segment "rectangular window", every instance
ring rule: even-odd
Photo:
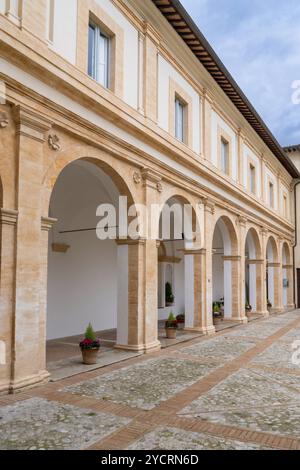
[[[221,169],[224,173],[229,174],[229,143],[223,138],[221,138]]]
[[[103,86],[109,89],[109,76],[110,54],[110,38],[101,31],[100,27],[91,22],[90,22],[89,26],[88,53],[88,73],[91,77],[97,81]]]
[[[274,208],[274,184],[270,182],[269,185],[269,204],[271,208]]]
[[[252,194],[255,194],[256,192],[256,169],[254,165],[250,164],[249,173],[250,171],[250,190]]]
[[[182,142],[185,142],[185,120],[186,106],[179,98],[175,98],[175,137]]]

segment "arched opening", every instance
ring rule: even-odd
[[[102,351],[113,348],[117,344],[127,344],[128,330],[128,320],[126,316],[128,308],[128,248],[118,244],[116,239],[99,240],[95,232],[100,219],[97,215],[97,208],[102,204],[108,204],[115,209],[115,218],[109,222],[108,227],[118,237],[119,196],[127,196],[129,205],[133,202],[124,184],[112,171],[96,160],[81,159],[73,162],[66,166],[59,176],[54,187],[50,202],[49,216],[57,220],[49,235],[47,318],[47,364],[50,371],[49,363],[74,357],[80,354],[78,342],[90,322],[100,338]]]
[[[245,291],[246,313],[260,313],[262,310],[261,291],[262,265],[263,264],[261,247],[258,234],[255,229],[251,228],[248,232],[245,245]]]
[[[267,244],[267,251],[266,255],[267,261],[267,273],[266,277],[267,285],[267,301],[268,309],[272,310],[277,308],[279,299],[278,296],[278,273],[279,267],[278,252],[276,242],[274,238],[270,237]]]
[[[238,318],[240,314],[239,310],[238,295],[238,253],[237,236],[233,225],[230,219],[226,217],[221,217],[217,222],[214,230],[212,252],[212,281],[213,303],[213,312],[215,319],[222,315],[226,321],[234,318]]]
[[[282,277],[283,299],[283,307],[286,308],[292,305],[293,301],[292,296],[292,273],[293,267],[289,247],[287,243],[284,243],[282,249]]]
[[[192,264],[192,256],[187,256],[187,250],[193,250],[195,243],[199,236],[199,227],[197,221],[195,212],[188,200],[178,196],[172,196],[165,204],[160,215],[159,224],[158,274],[158,308],[159,330],[159,340],[165,338],[164,324],[171,313],[179,320],[179,328],[178,335],[185,334],[183,330],[185,326],[194,327],[194,305],[193,301],[194,291],[194,272]],[[191,290],[187,289],[188,283]]]

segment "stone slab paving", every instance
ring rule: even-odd
[[[206,434],[193,432],[183,431],[181,429],[162,426],[157,428],[129,446],[127,450],[146,450],[150,449],[155,450],[183,450],[255,450],[270,449],[257,444],[245,443],[234,440],[216,437]]]
[[[0,409],[0,450],[64,450],[83,449],[91,445],[95,442],[118,430],[121,427],[125,426],[129,421],[128,419],[106,414],[91,411],[87,409],[83,409],[68,405],[62,405],[55,402],[46,400],[39,398],[33,398]]]
[[[101,450],[144,449],[148,450],[255,449],[274,448],[300,450],[300,367],[291,363],[292,350],[290,340],[297,336],[300,329],[300,316],[298,311],[280,316],[273,317],[220,333],[214,337],[194,339],[190,344],[176,344],[170,349],[130,359],[126,363],[115,364],[43,386],[10,397],[0,397],[0,449],[94,449]]]
[[[128,367],[106,375],[65,388],[61,391],[65,392],[123,404],[145,410],[151,410],[160,403],[167,400],[172,396],[190,386],[209,373],[216,367],[214,364],[201,364],[186,360],[167,358],[163,359],[150,360],[135,366]]]

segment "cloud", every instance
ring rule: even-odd
[[[276,0],[253,1],[243,0],[182,0],[183,4],[199,27],[212,45],[223,62],[281,144],[284,145],[300,143],[300,105],[294,105],[291,100],[292,92],[292,84],[294,80],[300,80],[300,30],[299,26],[300,12],[300,3],[295,0],[280,2]]]

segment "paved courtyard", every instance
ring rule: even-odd
[[[300,367],[292,363],[293,342],[300,339],[300,311],[293,311],[220,332],[216,336],[197,338],[150,355],[131,358],[124,362],[84,373],[11,396],[0,396],[0,449],[76,449],[121,450],[125,449],[168,450],[188,450],[217,449],[221,450],[300,449]]]

